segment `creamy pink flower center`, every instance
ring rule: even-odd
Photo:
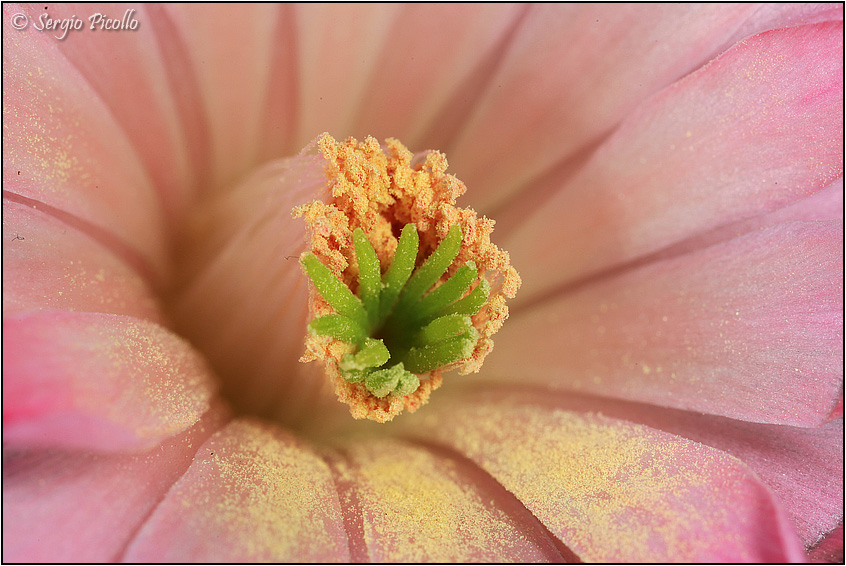
[[[166,300],[176,328],[206,354],[223,384],[223,393],[239,411],[292,424],[334,396],[350,406],[351,416],[385,422],[406,409],[413,412],[428,401],[430,393],[442,383],[441,371],[459,368],[462,374],[478,371],[494,344],[491,338],[507,319],[506,297],[513,298],[521,282],[506,253],[489,241],[494,222],[455,206],[456,197],[464,193],[464,184],[444,171],[448,166],[444,156],[434,151],[417,157],[393,138],[382,148],[374,138],[339,143],[326,134],[296,157],[270,162],[235,186],[194,208],[180,235],[177,247],[175,286]],[[342,356],[354,356],[362,344],[325,333],[306,333],[308,315],[342,317],[319,292],[306,301],[307,278],[300,272],[298,259],[306,244],[302,224],[309,226],[309,256],[327,271],[327,284],[338,278],[354,302],[365,308],[368,301],[358,282],[361,268],[352,236],[355,229],[374,242],[377,259],[375,293],[388,286],[390,260],[397,248],[396,225],[411,226],[422,247],[409,256],[414,280],[449,234],[456,233],[455,253],[415,299],[398,286],[397,309],[405,305],[401,315],[387,311],[389,323],[400,315],[408,326],[415,307],[439,300],[435,291],[462,268],[474,277],[451,302],[473,300],[470,284],[476,281],[484,298],[465,318],[439,321],[469,325],[466,348],[441,357],[443,364],[401,367],[418,386],[381,393],[365,382],[349,381],[339,369]],[[434,357],[434,346],[409,344],[410,360]],[[372,335],[368,341],[392,345],[390,336]],[[292,205],[310,203],[293,209],[306,220],[291,220]],[[390,353],[385,369],[402,362]],[[445,347],[462,338],[444,334]],[[319,360],[315,367],[301,365],[312,360]]]
[[[325,184],[323,165],[317,156],[276,160],[259,167],[234,186],[223,190],[193,209],[175,245],[176,281],[165,301],[175,328],[205,354],[220,380],[222,393],[237,411],[280,421],[290,426],[313,411],[314,403],[327,400],[319,370],[313,366],[299,363],[307,321],[307,286],[298,266],[298,256],[304,249],[304,226],[291,218],[291,209],[321,193]]]

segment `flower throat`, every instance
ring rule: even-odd
[[[508,316],[505,298],[512,298],[521,282],[507,255],[489,241],[494,222],[454,205],[456,198],[466,190],[462,183],[445,172],[447,165],[444,155],[430,151],[412,166],[412,154],[395,139],[386,140],[387,152],[371,137],[360,143],[352,138],[340,144],[325,133],[316,144],[328,163],[326,171],[331,198],[295,208],[295,216],[304,216],[311,234],[311,250],[301,255],[301,264],[312,285],[306,353],[300,361],[321,360],[340,400],[349,405],[353,417],[386,422],[404,410],[415,411],[441,384],[443,371],[456,368],[463,374],[478,371],[493,346],[491,338]],[[396,226],[402,226],[399,236],[395,235]]]

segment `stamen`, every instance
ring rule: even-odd
[[[362,330],[368,328],[367,317],[360,300],[325,266],[312,254],[305,254],[301,261],[306,273],[325,300],[339,313],[349,319],[352,324],[356,325]]]
[[[316,143],[328,161],[327,174],[332,196],[328,204],[318,201],[295,209],[294,216],[305,216],[311,232],[311,252],[304,253],[300,261],[313,286],[311,309],[316,318],[308,324],[307,353],[301,361],[322,360],[340,400],[350,405],[352,416],[386,422],[404,409],[414,411],[427,401],[431,392],[442,384],[442,372],[457,367],[462,374],[477,371],[494,344],[490,339],[508,316],[505,297],[512,298],[520,284],[519,276],[509,264],[508,255],[489,242],[494,222],[454,205],[456,197],[465,191],[461,182],[446,173],[446,159],[433,151],[419,165],[411,167],[412,155],[397,140],[387,139],[387,154],[372,137],[360,144],[352,138],[340,144],[325,133]],[[394,230],[403,225],[398,238]]]
[[[441,317],[436,319],[422,328],[414,338],[415,342],[423,346],[435,343],[447,337],[455,336],[464,333],[472,327],[470,317],[453,314]]]
[[[354,234],[355,248],[359,266],[359,293],[368,316],[367,322],[370,330],[376,323],[379,317],[379,309],[381,290],[382,285],[379,261],[373,248],[360,228],[356,228]]]
[[[380,318],[386,317],[394,308],[399,295],[409,278],[414,267],[418,249],[419,239],[415,226],[410,224],[403,227],[394,259],[385,276],[385,292],[380,298]]]
[[[432,344],[427,345],[421,348],[413,348],[404,356],[407,367],[414,373],[425,373],[446,366],[457,361],[470,357],[478,339],[478,333],[472,326],[464,333],[458,336],[442,339]]]
[[[361,326],[355,323],[347,317],[337,314],[329,314],[313,320],[308,326],[308,330],[313,334],[333,337],[349,343],[358,344],[362,342],[367,336]]]
[[[443,275],[458,253],[461,242],[461,234],[459,226],[453,226],[448,235],[437,249],[412,276],[400,293],[393,317],[401,319],[406,316],[413,314],[413,307],[423,294],[427,290]]]
[[[478,275],[474,262],[469,262],[463,266],[446,282],[423,297],[409,314],[410,318],[415,321],[427,320],[433,315],[460,298],[469,288]]]
[[[444,307],[435,315],[440,317],[447,316],[452,314],[469,315],[478,311],[487,300],[490,293],[490,285],[486,280],[482,280],[471,293],[464,298],[450,305]]]

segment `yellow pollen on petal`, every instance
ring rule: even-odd
[[[325,201],[317,201],[294,208],[293,215],[305,219],[310,236],[309,250],[355,294],[359,293],[359,271],[353,237],[354,230],[361,229],[374,249],[383,274],[389,269],[397,248],[400,231],[408,224],[414,224],[420,237],[416,268],[420,266],[444,240],[454,225],[460,226],[462,238],[457,256],[435,287],[446,281],[462,266],[469,262],[475,263],[479,281],[486,280],[490,287],[490,294],[486,303],[470,320],[479,335],[471,355],[447,366],[419,375],[420,387],[410,394],[400,397],[392,393],[380,398],[370,393],[362,383],[349,383],[341,375],[339,367],[341,357],[354,351],[353,345],[324,335],[307,335],[302,362],[317,360],[323,363],[340,401],[349,405],[353,417],[386,422],[404,410],[413,412],[428,401],[430,394],[442,384],[442,372],[457,368],[461,374],[477,372],[493,346],[492,338],[509,316],[505,298],[513,298],[521,284],[520,277],[510,263],[509,254],[490,242],[494,221],[484,217],[479,218],[474,210],[455,207],[456,199],[466,191],[465,184],[446,172],[448,165],[445,155],[435,151],[415,155],[396,139],[388,138],[383,146],[372,136],[359,143],[354,137],[339,143],[328,134],[322,134],[314,144],[326,160],[327,194]],[[311,285],[310,311],[313,318],[335,313],[333,309]]]

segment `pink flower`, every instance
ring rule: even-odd
[[[3,558],[12,561],[562,561],[759,561],[842,560],[843,474],[842,373],[843,5],[308,5],[4,5],[4,379]],[[460,203],[498,220],[493,240],[510,252],[524,284],[480,374],[448,376],[428,407],[384,425],[356,421],[327,393],[314,365],[299,364],[305,329],[305,281],[294,258],[303,250],[303,226],[289,210],[318,196],[321,179],[307,166],[284,160],[324,130],[336,136],[397,137],[414,150],[441,149],[469,190]],[[98,12],[119,29],[89,28]]]

